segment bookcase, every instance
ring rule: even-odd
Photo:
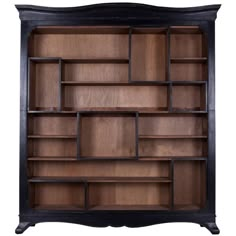
[[[17,5],[21,20],[21,97],[20,186],[20,223],[15,232],[20,233],[37,223],[54,221],[75,223],[93,226],[126,226],[135,227],[168,222],[193,222],[205,227],[215,234],[219,233],[215,220],[215,145],[214,68],[214,22],[219,5],[189,8],[167,8],[128,3],[102,4],[71,8],[52,8],[24,5]]]

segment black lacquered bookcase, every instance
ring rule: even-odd
[[[21,21],[21,49],[20,144],[20,222],[15,233],[22,233],[30,226],[43,222],[63,222],[76,223],[95,227],[120,226],[137,227],[169,222],[193,222],[205,227],[215,234],[220,233],[215,221],[215,28],[216,14],[221,5],[216,5],[187,8],[170,8],[130,3],[112,3],[68,8],[54,8],[24,5],[17,5]]]

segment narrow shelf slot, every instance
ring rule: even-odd
[[[139,139],[204,139],[208,137],[204,135],[139,135]]]

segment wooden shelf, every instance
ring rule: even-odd
[[[122,210],[153,210],[157,211],[164,210],[169,210],[169,206],[165,205],[99,205],[97,206],[93,206],[88,209],[89,210]]]
[[[26,160],[31,161],[77,161],[77,157],[28,157],[28,159]]]
[[[203,63],[207,62],[207,57],[195,57],[189,58],[191,57],[188,57],[184,58],[172,58],[170,59],[171,63]]]
[[[68,63],[77,63],[86,64],[88,63],[95,64],[99,63],[98,64],[102,63],[100,64],[105,64],[109,63],[114,64],[118,63],[119,64],[127,64],[129,63],[129,59],[123,58],[100,58],[96,59],[94,58],[86,59],[80,58],[82,59],[76,58],[61,58],[63,62]]]
[[[204,156],[199,157],[193,156],[159,156],[161,157],[155,156],[139,156],[139,161],[163,161],[180,160],[205,160],[208,158],[206,157],[202,157]]]
[[[139,139],[203,139],[207,138],[207,136],[201,135],[202,136],[196,135],[139,135]]]
[[[86,210],[80,206],[73,205],[69,206],[71,205],[56,205],[52,204],[50,205],[39,205],[33,206],[34,209],[39,210],[63,210],[61,211],[67,210],[71,211],[72,210],[77,210],[75,211],[82,210]]]
[[[75,135],[28,135],[28,138],[33,139],[74,139],[78,137]]]
[[[201,207],[198,205],[175,205],[174,208],[176,210],[200,210]]]
[[[34,177],[27,180],[31,183],[78,183],[82,182],[101,183],[123,183],[121,182],[130,183],[160,183],[158,182],[165,183],[171,183],[170,179],[166,177],[88,177],[84,176],[86,177]]]

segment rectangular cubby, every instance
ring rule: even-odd
[[[29,83],[29,97],[28,106],[29,110],[47,110],[52,111],[59,110],[60,104],[60,97],[59,66],[59,60],[55,59],[36,59],[31,58],[29,61],[29,71],[28,75]]]
[[[174,208],[177,210],[198,210],[206,206],[206,161],[195,161],[185,160],[183,161],[175,161],[174,164]]]
[[[167,28],[132,28],[131,41],[131,81],[165,81],[168,79],[167,76]]]
[[[30,204],[32,208],[39,210],[83,210],[85,206],[84,205],[85,200],[84,185],[81,183],[48,183],[43,182],[41,183],[30,183],[29,187],[30,193]]]
[[[197,84],[193,85],[173,85],[172,88],[172,106],[174,111],[206,111],[207,109],[207,97],[206,93],[207,93],[206,89],[206,84],[196,85]]]
[[[171,189],[169,183],[139,183],[94,183],[89,185],[89,195],[88,199],[89,209],[94,210],[168,210],[170,207]]]

